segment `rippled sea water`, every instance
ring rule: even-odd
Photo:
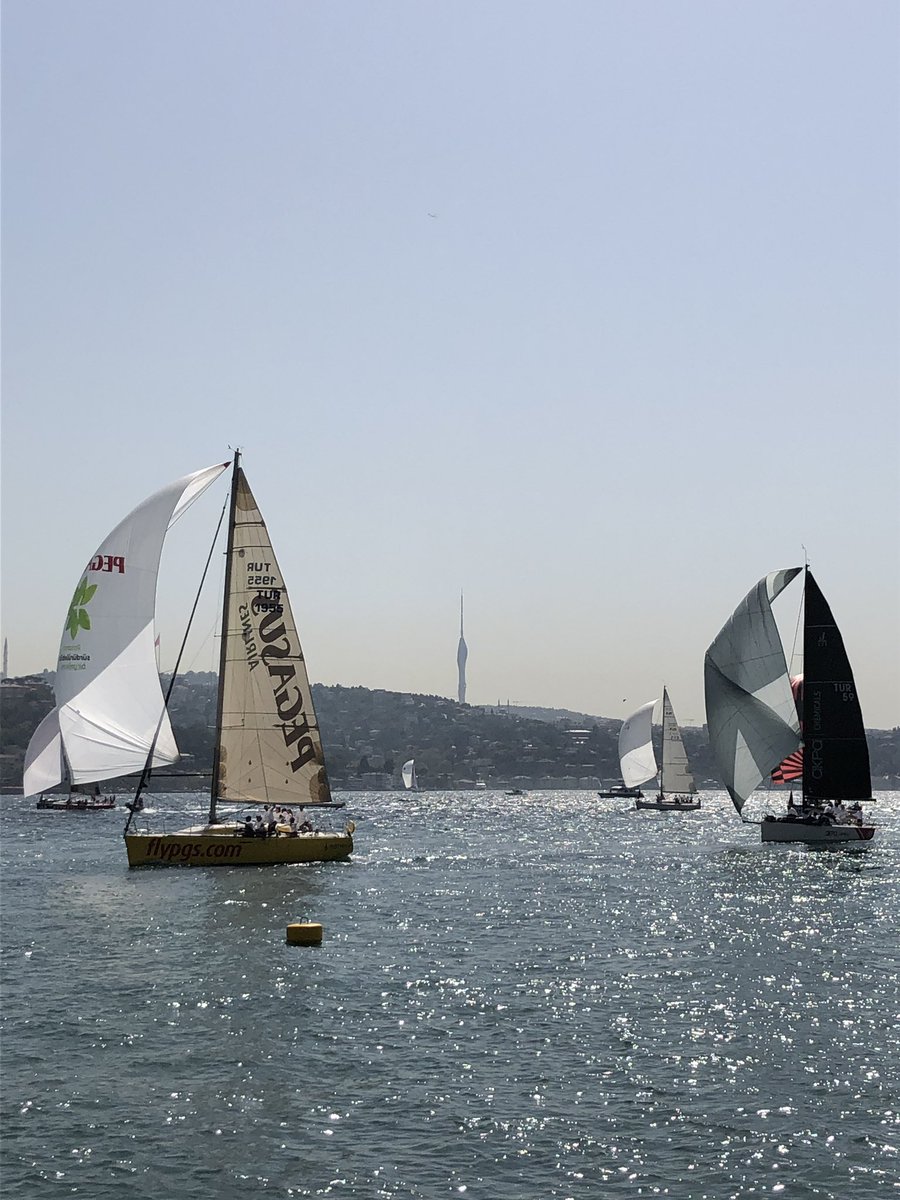
[[[900,793],[881,793],[878,841],[863,854],[759,844],[758,828],[742,825],[723,794],[707,793],[698,814],[642,813],[586,792],[536,793],[523,797],[484,793],[350,794],[342,817],[355,819],[357,851],[350,863],[274,868],[127,870],[121,835],[124,814],[40,814],[22,799],[3,798],[2,1191],[6,1200],[79,1194],[92,1200],[271,1196],[507,1200],[606,1196],[859,1198],[897,1196],[900,1175],[900,1061],[898,931],[900,899]],[[285,945],[288,922],[322,921],[326,937],[318,949]],[[172,820],[191,803],[186,797],[158,796],[151,805]]]

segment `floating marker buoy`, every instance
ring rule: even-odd
[[[323,934],[323,926],[319,923],[292,923],[287,926],[287,943],[294,945],[321,945]]]

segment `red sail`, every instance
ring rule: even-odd
[[[802,747],[784,759],[771,773],[771,779],[773,783],[780,784],[792,782],[802,777],[803,773],[803,755]]]
[[[802,777],[803,773],[803,751],[801,747],[783,760],[771,773],[771,781],[776,784],[790,783]],[[791,678],[791,689],[798,712],[802,712],[802,698],[803,674]]]

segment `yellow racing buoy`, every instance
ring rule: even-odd
[[[323,934],[323,926],[319,923],[292,923],[287,926],[287,943],[293,945],[321,945]]]

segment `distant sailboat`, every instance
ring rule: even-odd
[[[401,774],[404,790],[413,791],[417,790],[417,784],[414,759],[411,759],[404,763],[401,769]]]
[[[641,792],[635,797],[637,808],[671,811],[689,811],[698,809],[701,802],[695,794],[694,781],[689,769],[683,742],[667,692],[664,687],[662,702],[662,767],[658,767],[652,744],[652,715],[658,701],[654,700],[645,704],[623,723],[619,740],[620,767],[625,785],[635,791],[660,772],[660,790],[654,798],[646,800]]]
[[[768,574],[747,594],[709,647],[705,661],[706,710],[710,741],[724,783],[738,812],[765,776],[792,758],[802,744],[802,806],[777,819],[770,816],[761,822],[761,840],[830,845],[870,841],[874,835],[874,826],[863,823],[861,806],[852,813],[844,805],[872,800],[868,750],[859,700],[842,637],[825,599],[809,569],[797,567]],[[770,605],[800,571],[804,569],[803,670],[802,687],[792,691],[785,654]]]
[[[72,784],[66,797],[41,794],[36,806],[38,810],[61,811],[83,813],[113,810],[116,806],[116,795],[103,795],[98,783],[81,787]]]
[[[623,783],[613,785],[597,793],[600,798],[632,798],[637,799],[642,797],[641,785],[656,774],[657,766],[651,742],[652,716],[657,700],[642,705],[624,721],[619,732],[618,753]]]
[[[667,811],[689,811],[699,809],[701,805],[690,769],[682,736],[666,689],[664,688],[662,700],[662,763],[660,771],[660,791],[653,800],[642,799],[637,801],[636,808],[652,808]]]

